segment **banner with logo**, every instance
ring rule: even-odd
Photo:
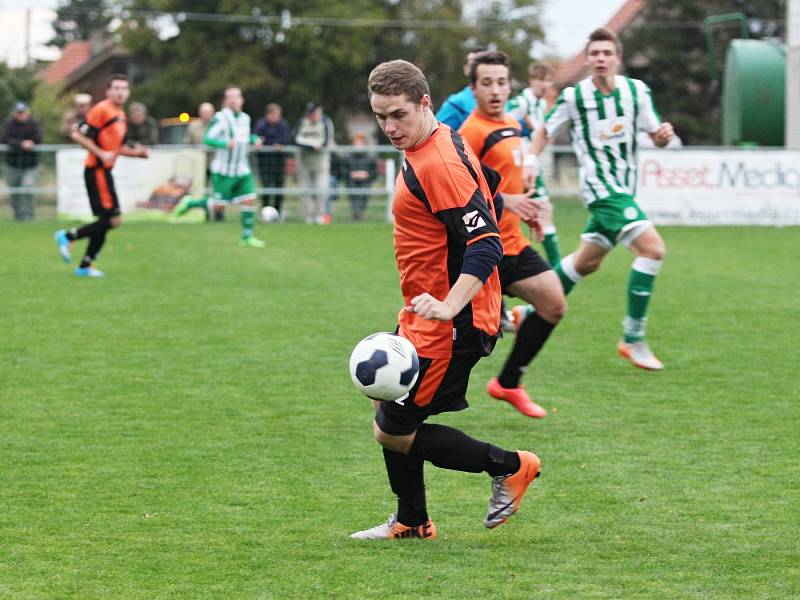
[[[639,178],[636,200],[652,221],[659,224],[708,225],[800,225],[800,152],[779,150],[693,150],[685,148],[677,150],[642,149],[639,155]]]
[[[146,218],[164,218],[181,198],[188,194],[195,197],[202,197],[206,187],[206,155],[202,150],[191,148],[163,149],[151,149],[149,158],[143,159],[120,156],[112,170],[115,186],[123,215]],[[58,191],[57,203],[59,215],[81,218],[92,217],[84,179],[84,164],[86,149],[60,149],[56,156]]]

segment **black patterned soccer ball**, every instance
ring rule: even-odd
[[[419,361],[415,348],[408,339],[394,333],[380,332],[368,336],[356,345],[350,357],[350,374],[356,389],[371,399],[385,401],[393,401],[405,399],[416,382],[419,374]]]

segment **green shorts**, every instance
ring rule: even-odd
[[[646,229],[652,225],[644,213],[631,196],[619,194],[596,200],[588,206],[590,216],[581,236],[583,240],[593,243],[609,250],[619,243],[627,247]]]
[[[237,176],[227,176],[215,173],[211,173],[211,181],[213,190],[212,199],[218,201],[236,203],[256,197],[254,180],[252,174]]]

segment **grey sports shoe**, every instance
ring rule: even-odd
[[[517,451],[521,463],[519,471],[509,475],[496,476],[492,478],[492,486],[493,492],[488,505],[487,515],[484,521],[485,528],[494,528],[506,522],[509,517],[518,511],[523,497],[529,485],[540,473],[541,462],[537,455],[527,451]]]
[[[430,539],[435,539],[437,535],[435,524],[429,519],[426,523],[416,526],[407,526],[397,522],[396,513],[389,516],[386,522],[371,528],[351,534],[352,539],[366,540],[381,539],[400,539],[407,538]]]
[[[634,366],[647,370],[662,370],[665,366],[655,356],[645,341],[641,340],[634,342],[626,342],[621,339],[617,346],[619,355],[629,360]]]

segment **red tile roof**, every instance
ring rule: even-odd
[[[583,49],[571,58],[563,62],[557,66],[554,78],[557,86],[561,87],[574,84],[584,76],[586,70]],[[634,20],[640,12],[647,5],[647,0],[627,0],[604,26],[619,34],[625,30]]]
[[[53,85],[66,81],[70,74],[78,67],[87,61],[92,55],[92,49],[90,41],[74,41],[66,45],[62,51],[61,57],[52,63],[42,72],[41,76],[45,83]]]

